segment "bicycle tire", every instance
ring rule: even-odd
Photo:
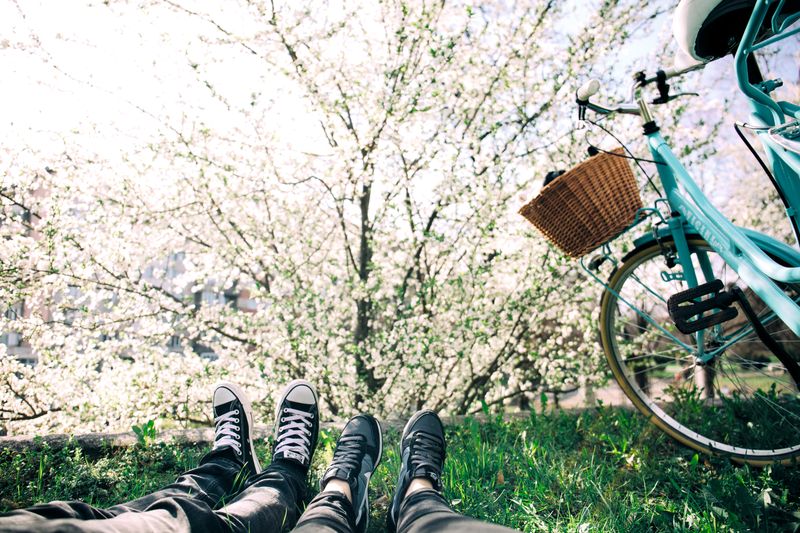
[[[742,335],[741,340],[732,343],[708,366],[691,365],[696,348],[690,337],[679,334],[667,313],[667,297],[689,287],[680,279],[666,280],[662,272],[680,272],[680,267],[669,266],[664,252],[675,252],[671,237],[636,247],[611,274],[601,300],[600,320],[601,342],[612,373],[628,398],[654,424],[677,441],[704,453],[729,456],[735,461],[760,466],[777,463],[792,463],[800,456],[800,398],[796,383],[787,376],[778,359],[760,341],[741,317],[706,331],[704,346],[713,342],[723,345],[727,336]],[[701,257],[708,257],[707,265],[728,287],[733,283],[746,290],[746,286],[702,238],[693,237],[688,240],[695,269],[700,272]],[[751,291],[748,299],[795,360],[800,360],[800,340],[784,326]],[[653,323],[633,311],[625,301],[641,306]],[[787,266],[800,266],[789,257],[772,257]],[[782,288],[800,300],[800,288],[786,285]],[[670,382],[668,369],[677,367],[678,371]],[[726,422],[720,429],[710,425],[714,420]],[[633,329],[628,317],[637,317]]]

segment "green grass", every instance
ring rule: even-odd
[[[722,458],[699,456],[649,426],[639,414],[622,410],[601,408],[583,413],[532,414],[529,418],[504,423],[499,417],[485,424],[473,420],[448,428],[448,457],[445,467],[445,497],[458,512],[526,531],[800,531],[800,466],[778,466],[762,469],[735,465]],[[0,449],[0,510],[56,499],[82,499],[97,506],[107,506],[142,495],[172,481],[181,472],[194,466],[206,449],[163,444],[104,452],[91,458],[75,447],[32,450],[20,455]],[[371,482],[372,531],[382,531],[399,464],[397,431],[389,430],[385,436],[384,458]],[[336,432],[322,432],[309,483],[313,486],[332,456]],[[263,443],[258,450],[263,460],[268,457],[268,443]]]

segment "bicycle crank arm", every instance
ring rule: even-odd
[[[751,324],[758,337],[771,352],[780,360],[795,383],[796,387],[800,388],[800,366],[770,334],[760,320],[755,312],[750,305],[741,289],[737,287],[733,287],[731,291]]]

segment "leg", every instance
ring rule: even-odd
[[[302,511],[301,506],[305,496],[307,471],[285,461],[274,461],[265,471],[251,480],[246,488],[237,496],[223,507],[215,511],[218,518],[229,525],[233,531],[273,532],[288,531],[297,521]]]
[[[342,492],[322,490],[312,501],[304,512],[292,533],[350,533],[355,531],[355,515],[352,503]]]
[[[199,466],[183,474],[172,484],[167,486],[160,490],[131,501],[111,507],[107,512],[111,512],[115,515],[124,512],[145,510],[159,500],[172,497],[191,497],[202,501],[212,508],[216,507],[225,497],[237,491],[252,473],[237,457],[234,450],[228,447],[214,449],[201,459]]]
[[[142,511],[123,512],[107,519],[99,520],[83,520],[68,518],[45,519],[41,516],[37,522],[15,520],[12,515],[10,520],[0,519],[0,532],[6,533],[35,531],[45,533],[65,532],[106,533],[131,533],[154,532],[185,533],[197,532],[218,533],[246,533],[251,531],[250,523],[226,514],[225,508],[215,511],[203,501],[185,496],[163,497]],[[263,531],[281,531],[281,523],[269,524]]]
[[[213,412],[216,426],[214,447],[201,461],[199,466],[178,478],[176,482],[155,493],[113,507],[108,510],[115,514],[131,511],[141,511],[148,508],[158,500],[173,497],[191,497],[199,499],[214,509],[225,497],[238,492],[250,476],[260,472],[261,468],[253,446],[251,433],[252,423],[252,410],[250,401],[243,389],[236,384],[224,382],[216,386],[212,399]]]
[[[0,517],[0,530],[13,524],[39,524],[43,521],[61,519],[90,520],[109,519],[127,511],[143,511],[159,500],[174,497],[196,498],[212,508],[228,493],[236,477],[242,475],[243,467],[230,449],[213,449],[204,457],[198,467],[185,473],[172,484],[158,491],[133,501],[106,509],[97,508],[80,501],[58,501],[37,505],[28,509],[12,511]]]
[[[319,424],[316,392],[310,383],[297,379],[288,385],[278,403],[278,413],[276,423],[276,438],[270,466],[262,473],[250,479],[246,488],[236,497],[216,512],[217,517],[225,523],[234,531],[253,531],[272,532],[287,531],[294,526],[301,512],[301,505],[304,499],[307,474],[318,438]]]
[[[226,495],[238,490],[249,475],[257,473],[260,468],[253,449],[250,431],[252,420],[250,403],[243,390],[234,384],[222,383],[215,388],[212,403],[216,424],[215,446],[201,461],[198,467],[184,474],[173,483],[163,489],[135,500],[106,509],[99,509],[79,501],[65,502],[54,502],[16,511],[0,517],[0,530],[15,528],[22,530],[51,528],[60,529],[64,528],[122,530],[127,526],[125,520],[110,520],[130,512],[139,513],[144,511],[155,510],[165,506],[169,508],[168,515],[177,519],[174,525],[163,521],[160,513],[132,519],[142,524],[155,518],[155,524],[161,529],[181,530],[180,524],[189,525],[193,516],[201,516],[205,511],[210,512]],[[102,520],[102,523],[91,525],[85,521]]]
[[[232,481],[243,469],[241,462],[235,460],[233,451],[226,449],[215,449],[205,456],[198,467],[182,475],[176,482],[161,490],[133,501],[106,509],[99,509],[79,501],[65,502],[53,502],[9,513],[0,517],[0,531],[101,531],[116,532],[139,531],[169,531],[173,533],[196,531],[215,530],[214,523],[219,521],[213,511],[214,506],[230,488]],[[226,528],[218,531],[230,531]]]
[[[492,533],[511,532],[516,531],[505,527],[481,521],[455,513],[447,504],[439,492],[431,488],[417,491],[407,496],[400,507],[398,524],[397,529],[398,533],[445,532],[455,532],[476,533],[487,532]]]
[[[475,533],[482,532],[510,532],[514,530],[476,520],[457,514],[449,507],[441,495],[442,488],[441,475],[445,457],[445,448],[444,429],[438,416],[433,411],[420,411],[410,419],[404,430],[401,442],[401,469],[396,490],[389,512],[387,523],[389,531],[396,531],[402,533],[417,533],[435,531],[445,531]]]
[[[358,415],[350,420],[345,426],[337,444],[333,459],[321,480],[322,491],[316,496],[298,522],[295,532],[362,533],[367,529],[369,517],[368,492],[368,481],[379,463],[382,453],[382,438],[380,425],[373,417],[366,415]]]
[[[130,530],[120,527],[117,531],[195,531],[227,533],[247,533],[255,531],[274,533],[288,530],[296,523],[305,492],[306,478],[318,436],[318,411],[316,393],[309,382],[297,380],[288,385],[278,403],[279,416],[276,422],[277,436],[270,466],[264,471],[247,480],[246,488],[223,507],[214,511],[211,506],[199,500],[182,497],[166,498],[157,501],[141,513],[128,513],[102,524],[118,525],[119,520],[134,516],[136,527]],[[234,432],[234,441],[251,442],[241,433]],[[236,425],[240,422],[235,416],[231,418]],[[218,433],[225,435],[225,431],[218,429]]]

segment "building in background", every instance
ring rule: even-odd
[[[0,228],[8,230],[13,234],[21,234],[36,239],[38,234],[32,222],[34,216],[30,209],[19,203],[13,201],[15,189],[0,189],[4,198],[12,203],[0,212]],[[20,332],[10,328],[0,329],[0,344],[6,345],[8,354],[12,355],[25,364],[34,365],[38,358]],[[0,307],[3,318],[11,322],[21,319],[30,315],[31,310],[24,300],[20,300],[11,303],[4,309]],[[34,197],[44,195],[42,191],[34,191],[30,194]]]

